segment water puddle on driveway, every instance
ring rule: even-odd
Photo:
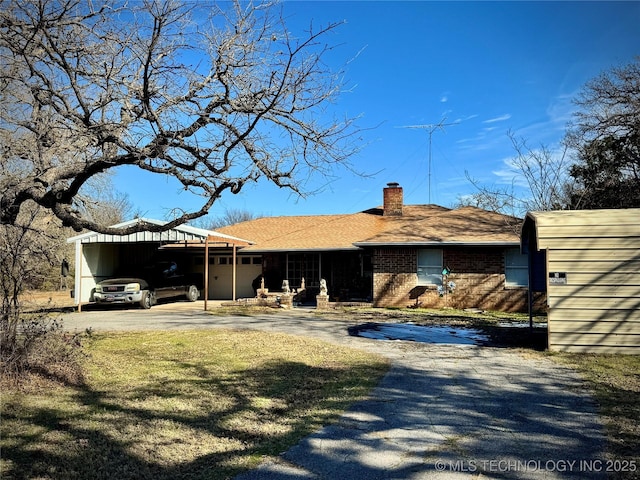
[[[443,344],[464,345],[480,345],[485,344],[489,341],[489,337],[483,334],[478,330],[466,328],[459,328],[447,326],[432,326],[416,325],[412,323],[368,323],[349,328],[349,335],[378,340],[396,340],[411,341],[425,343]]]

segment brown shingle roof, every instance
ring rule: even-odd
[[[474,207],[464,207],[454,210],[446,209],[438,210],[425,208],[425,206],[404,206],[403,217],[389,217],[385,231],[357,242],[357,245],[430,244],[436,243],[473,244],[498,243],[518,243],[521,220],[508,216],[484,210]]]
[[[312,250],[341,250],[356,249],[354,242],[382,232],[384,227],[382,216],[362,212],[357,214],[304,216],[266,217],[218,229],[220,232],[231,235],[230,231],[241,234],[255,242],[253,246],[245,248],[244,251],[279,251]]]
[[[217,229],[222,233],[250,240],[255,244],[245,248],[244,252],[331,250],[347,250],[369,245],[412,245],[440,243],[480,244],[489,243],[519,243],[519,220],[473,207],[465,207],[455,210],[433,205],[404,205],[402,217],[384,217],[380,208],[352,214],[334,215],[266,217]]]

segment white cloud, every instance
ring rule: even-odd
[[[519,137],[525,138],[532,144],[537,143],[554,144],[560,141],[565,134],[568,123],[572,120],[576,107],[573,101],[577,94],[562,94],[553,98],[546,108],[544,117],[540,120],[536,121],[517,129],[515,132]]]
[[[567,124],[573,117],[576,107],[574,100],[577,96],[577,94],[572,94],[568,95],[560,95],[553,99],[553,100],[547,108],[546,112],[549,118],[549,122],[557,127],[565,128]]]
[[[529,164],[534,176],[538,170],[541,177],[545,173],[548,177],[550,172],[557,173],[561,176],[568,176],[568,166],[570,162],[570,157],[561,144],[556,144],[544,150],[540,149],[532,149],[528,152],[524,151],[525,159],[518,159],[516,153],[512,156],[505,158],[500,162],[502,167],[491,172],[497,178],[496,183],[510,185],[521,187],[529,188],[528,182],[523,173],[522,166],[518,166],[518,162],[526,161]],[[543,165],[539,166],[538,161]]]
[[[503,167],[497,170],[493,170],[492,173],[496,178],[496,183],[500,185],[509,185],[527,188],[528,184],[523,174],[514,167],[513,162],[513,157],[502,160]]]
[[[487,124],[499,122],[508,120],[511,118],[511,114],[504,114],[504,115],[483,121],[483,123]]]

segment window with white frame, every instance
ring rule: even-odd
[[[528,286],[528,256],[520,253],[520,248],[513,248],[505,250],[505,285],[509,287],[524,287]]]
[[[443,251],[440,249],[420,249],[418,252],[417,266],[418,282],[419,285],[442,285],[443,256]]]

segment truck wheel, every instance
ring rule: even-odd
[[[191,302],[194,302],[199,298],[200,294],[199,290],[195,285],[191,285],[190,287],[189,285],[188,291],[186,295],[187,300]]]
[[[151,295],[149,291],[143,291],[142,293],[142,297],[140,301],[140,306],[144,309],[150,309],[152,305],[152,299]]]

